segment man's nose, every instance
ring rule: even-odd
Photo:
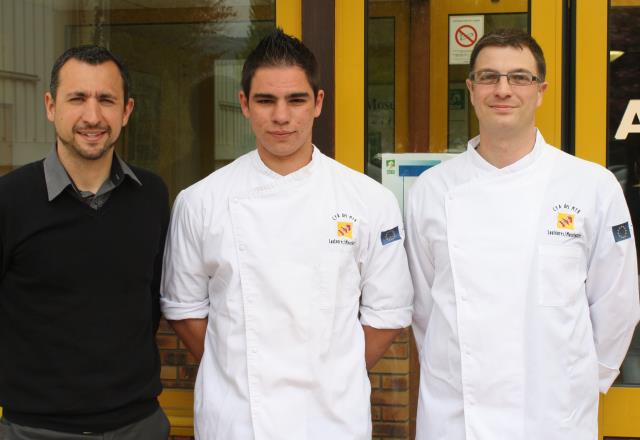
[[[94,125],[100,122],[101,118],[101,109],[98,100],[94,99],[88,99],[85,103],[84,109],[83,116],[84,121],[89,124]]]
[[[512,92],[512,87],[508,80],[507,76],[501,76],[498,81],[498,82],[495,86],[495,94],[499,96],[509,96]]]
[[[275,123],[281,124],[288,123],[290,115],[289,114],[289,108],[286,102],[280,100],[275,103],[272,118]]]

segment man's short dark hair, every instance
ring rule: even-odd
[[[251,82],[258,68],[265,67],[294,66],[300,67],[304,71],[316,98],[319,88],[320,78],[317,60],[312,52],[298,39],[292,36],[285,34],[281,28],[276,28],[268,35],[261,40],[256,47],[249,55],[244,64],[242,72],[242,88],[246,97],[249,98]]]
[[[92,65],[99,65],[109,61],[114,62],[118,68],[123,82],[124,100],[125,106],[130,96],[130,79],[128,70],[125,64],[116,56],[107,49],[103,47],[95,45],[84,45],[73,47],[67,50],[55,61],[51,71],[50,88],[50,93],[55,101],[56,95],[59,84],[59,72],[66,62],[73,59]]]
[[[475,46],[471,54],[470,61],[470,70],[474,72],[475,62],[477,57],[481,50],[487,47],[512,47],[521,49],[528,48],[533,55],[537,66],[537,76],[543,81],[546,76],[546,64],[543,52],[541,48],[534,38],[527,33],[519,29],[500,29],[486,34],[481,38]]]

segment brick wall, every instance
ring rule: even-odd
[[[417,379],[417,356],[409,330],[404,330],[394,342],[386,354],[369,373],[372,391],[371,396],[373,427],[373,440],[406,440],[413,439],[415,435],[415,413],[418,384]],[[193,389],[197,371],[197,362],[175,335],[167,323],[162,319],[157,337],[162,363],[161,377],[164,387]],[[172,437],[172,440],[189,440],[191,437]]]
[[[176,388],[193,389],[197,372],[198,364],[194,357],[190,354],[182,342],[179,340],[166,321],[162,319],[158,330],[157,341],[160,350],[161,364],[161,380],[165,388]]]

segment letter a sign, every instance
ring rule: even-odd
[[[640,121],[640,100],[636,99],[631,99],[628,104],[615,135],[615,140],[625,140],[630,133],[640,133],[640,123],[633,124],[636,118]]]

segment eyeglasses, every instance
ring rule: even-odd
[[[485,71],[470,72],[469,78],[474,84],[489,85],[493,85],[497,84],[502,76],[506,77],[509,84],[519,86],[527,86],[535,82],[541,83],[543,80],[540,78],[527,71],[517,71],[504,74],[494,71],[487,70]]]

